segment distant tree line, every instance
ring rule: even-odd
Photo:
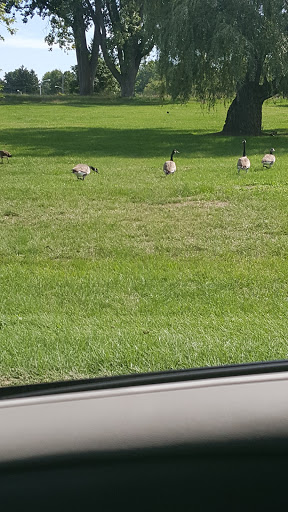
[[[78,69],[77,65],[71,67],[71,70],[62,72],[61,70],[56,69],[45,73],[40,81],[34,70],[29,70],[22,65],[21,67],[12,71],[5,73],[3,80],[0,80],[0,87],[4,93],[17,94],[41,94],[45,95],[66,94],[79,94],[79,88]],[[159,95],[160,88],[159,83],[161,82],[158,70],[157,61],[151,61],[141,63],[135,83],[135,90],[137,94]],[[99,58],[97,70],[94,80],[94,93],[97,94],[120,95],[120,86],[107,67],[103,58]]]

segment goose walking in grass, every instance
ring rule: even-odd
[[[176,165],[173,159],[174,154],[179,153],[180,152],[175,149],[174,149],[171,154],[170,160],[166,161],[163,166],[163,170],[166,175],[171,174],[173,174],[176,170]]]
[[[13,157],[12,156],[8,151],[2,150],[0,151],[1,163],[3,163],[3,159],[6,158],[7,158],[8,163],[9,162],[9,158]]]
[[[93,167],[86,164],[78,164],[72,169],[72,173],[74,173],[77,177],[77,179],[81,179],[84,180],[86,176],[90,174],[91,170],[98,173],[99,172],[98,169]]]
[[[274,164],[276,159],[274,154],[273,156],[273,154],[275,151],[274,147],[273,149],[272,147],[269,154],[265,154],[265,155],[262,159],[262,161],[263,167],[267,168],[271,168],[273,164]]]
[[[240,170],[244,170],[247,172],[250,167],[250,161],[248,157],[246,155],[246,140],[244,140],[242,141],[243,147],[243,155],[242,157],[238,159],[237,165],[238,173],[240,173]]]

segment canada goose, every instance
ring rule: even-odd
[[[244,140],[242,141],[243,147],[243,156],[238,160],[237,165],[238,173],[240,173],[240,170],[244,170],[247,172],[250,167],[250,161],[246,155],[246,140]]]
[[[275,151],[275,149],[273,148],[270,149],[270,154],[265,154],[265,155],[262,159],[262,161],[263,167],[270,168],[274,164],[276,159],[274,155],[273,154]]]
[[[91,170],[98,173],[99,172],[98,169],[93,167],[86,164],[78,164],[72,169],[72,173],[76,174],[77,178],[77,179],[81,179],[84,180],[87,175],[90,174]]]
[[[180,152],[175,149],[174,149],[171,154],[170,160],[165,162],[163,166],[163,170],[166,175],[174,173],[176,170],[176,165],[174,161],[173,160],[173,155]]]
[[[2,150],[0,151],[1,163],[3,163],[3,158],[7,158],[7,159],[9,163],[9,158],[13,157],[12,156],[8,151]]]

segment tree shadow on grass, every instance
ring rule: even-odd
[[[162,106],[174,104],[176,105],[183,104],[179,101],[173,101],[170,99],[149,98],[142,97],[126,98],[117,97],[86,96],[84,97],[76,95],[59,96],[59,95],[13,95],[7,94],[0,102],[0,104],[7,105],[20,106],[28,103],[34,106],[53,105],[58,105],[72,107],[88,107],[103,106],[107,107],[124,106]]]
[[[169,160],[172,149],[178,150],[182,158],[204,157],[211,158],[241,156],[242,150],[242,137],[220,137],[216,134],[191,133],[187,131],[164,129],[134,129],[92,128],[71,127],[69,128],[40,128],[0,130],[0,139],[7,150],[17,157],[17,153],[13,150],[13,146],[17,146],[17,152],[23,156],[48,157],[46,156],[58,157],[69,155],[75,157],[80,154],[82,159],[87,154],[91,159],[91,154],[97,157],[150,158],[157,157]],[[258,137],[250,138],[247,142],[247,155],[267,151],[269,145],[277,147],[277,151],[286,151],[287,139],[284,135],[270,138]]]

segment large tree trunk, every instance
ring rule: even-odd
[[[107,50],[106,41],[103,37],[102,44],[102,50],[104,59],[107,66],[110,71],[119,84],[121,89],[121,97],[125,97],[125,98],[134,96],[135,92],[135,83],[142,56],[141,52],[134,41],[131,40],[127,41],[123,48],[118,48],[118,56],[120,72],[112,60]]]
[[[114,77],[118,82],[120,86],[121,90],[121,97],[125,97],[125,98],[134,96],[135,92],[135,83],[141,60],[141,54],[137,52],[136,57],[131,51],[132,55],[128,57],[128,51],[126,54],[125,59],[119,59],[120,63],[120,73],[112,61],[104,46],[103,56],[106,64],[108,68],[111,72]],[[120,51],[117,53],[120,54]]]
[[[265,81],[263,85],[246,80],[246,81],[238,91],[236,96],[228,110],[226,119],[222,133],[229,135],[260,135],[262,128],[262,106],[265,100],[273,95],[271,84]]]
[[[75,19],[73,29],[78,67],[79,89],[80,95],[92,95],[94,91],[94,81],[97,67],[99,52],[99,43],[100,43],[98,30],[94,29],[94,35],[91,52],[89,52],[86,39],[86,28],[84,23],[83,14],[79,9],[75,15]]]
[[[76,49],[77,57],[78,71],[79,87],[79,91],[80,95],[84,96],[87,95],[92,95],[94,91],[94,78],[91,74],[89,66],[85,61],[86,61],[85,57],[81,52],[77,53]]]
[[[121,3],[115,0],[102,3],[100,0],[95,0],[96,11],[94,11],[89,1],[88,4],[89,9],[94,22],[99,28],[100,42],[104,60],[108,68],[121,87],[121,97],[132,97],[135,93],[135,82],[142,57],[148,55],[152,49],[154,45],[150,39],[145,39],[145,35],[137,31],[135,35],[131,34],[125,42],[114,46],[114,48],[109,48],[110,44],[109,31],[119,36],[119,30],[121,27]],[[103,13],[103,3],[106,4],[112,28],[106,31],[105,19]],[[135,10],[139,15],[143,20],[143,5],[139,11]],[[114,51],[117,52],[118,61],[116,66]],[[135,2],[135,9],[138,2]],[[139,31],[141,27],[139,24]]]
[[[138,70],[139,69],[135,69],[134,63],[131,62],[131,66],[128,68],[126,72],[121,74],[120,84],[121,90],[121,97],[125,98],[134,96],[135,92],[135,83]]]
[[[119,61],[120,65],[121,75],[119,82],[121,89],[121,97],[131,97],[135,95],[135,83],[141,60],[142,56],[141,52],[137,45],[137,41],[133,41],[132,38],[128,41],[127,41],[122,50],[118,50]]]

